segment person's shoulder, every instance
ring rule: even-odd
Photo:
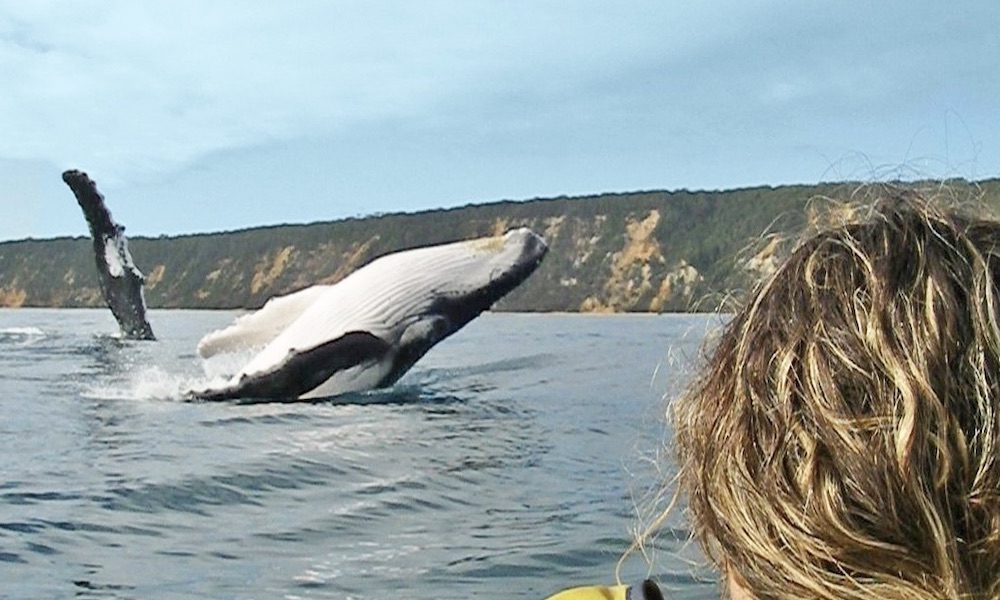
[[[652,580],[647,580],[638,585],[592,586],[575,587],[567,589],[547,598],[546,600],[663,600],[663,596],[657,585]]]

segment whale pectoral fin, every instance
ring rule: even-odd
[[[315,285],[290,294],[271,298],[258,310],[238,317],[232,325],[206,334],[198,343],[197,350],[199,356],[206,359],[217,354],[242,350],[265,345],[271,341],[315,302],[317,298],[326,292],[330,286],[324,285]]]
[[[384,340],[367,332],[356,331],[347,333],[336,339],[307,350],[289,352],[288,357],[276,366],[263,372],[242,375],[237,382],[223,388],[191,392],[190,396],[195,399],[209,400],[256,399],[281,400],[293,400],[317,387],[339,371],[369,362],[379,361],[391,348]]]
[[[143,293],[144,277],[134,263],[128,249],[127,239],[124,233],[125,228],[115,222],[94,182],[84,172],[69,169],[62,174],[62,178],[72,191],[85,215],[92,238],[92,245],[98,272],[100,288],[105,301],[119,325],[123,338],[133,340],[152,340],[156,338],[146,317],[146,307]]]

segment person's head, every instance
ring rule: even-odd
[[[879,187],[880,199],[799,243],[784,264],[755,290],[722,332],[709,362],[671,409],[680,490],[687,500],[694,532],[709,557],[740,588],[758,598],[1000,598],[1000,224],[941,208],[911,192]]]

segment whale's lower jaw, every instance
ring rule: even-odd
[[[242,403],[267,402],[288,402],[316,400],[386,388],[394,384],[396,380],[386,376],[391,370],[391,366],[381,363],[367,363],[343,370],[311,390],[298,396],[282,394],[267,396],[251,393],[245,386],[228,384],[222,387],[188,391],[184,399],[198,401],[238,401]]]
[[[301,353],[291,357],[278,368],[269,373],[256,376],[246,376],[217,387],[189,391],[185,397],[190,400],[221,401],[239,400],[244,402],[312,400],[385,388],[393,385],[439,340],[427,339],[411,343],[401,348],[393,347],[377,337],[361,332],[352,332],[349,336],[328,345],[327,352]],[[331,371],[330,376],[311,389],[297,393]],[[336,352],[340,355],[331,360],[328,352]]]
[[[329,396],[383,387],[393,382],[387,380],[392,368],[393,348],[383,340],[367,332],[351,332],[307,351],[292,351],[282,363],[265,372],[241,376],[221,387],[188,391],[188,399],[219,401],[224,400],[243,400],[288,401]]]

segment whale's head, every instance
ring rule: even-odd
[[[398,319],[411,319],[421,313],[441,314],[450,318],[460,327],[495,303],[518,286],[535,271],[548,251],[545,240],[527,228],[518,228],[501,235],[412,249],[382,256],[352,274],[340,285],[352,290],[364,290],[366,304],[379,307],[377,317],[389,324]]]
[[[499,236],[481,238],[414,250],[387,257],[400,259],[406,263],[392,266],[400,276],[400,286],[411,287],[410,298],[423,300],[415,303],[398,320],[395,365],[383,384],[393,382],[434,345],[463,327],[520,285],[538,268],[548,251],[547,243],[530,229],[518,228]]]
[[[442,281],[437,289],[436,310],[450,313],[451,318],[462,325],[490,307],[517,287],[535,271],[547,253],[548,247],[542,238],[528,228],[518,228],[499,236],[475,239],[455,244],[455,251],[464,250],[467,254],[464,260],[446,271],[447,281]]]

